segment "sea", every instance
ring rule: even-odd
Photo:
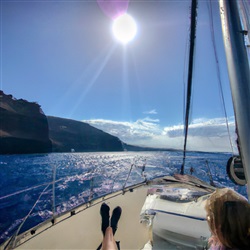
[[[166,175],[173,175],[180,172],[183,159],[183,153],[178,151],[155,151],[153,152],[115,152],[81,153],[61,153],[18,155],[0,155],[0,244],[10,237],[18,232],[23,232],[43,221],[44,221],[89,201],[91,199],[95,199],[101,196],[150,179]],[[231,155],[226,153],[212,153],[188,152],[185,163],[185,174],[191,174],[190,169],[194,170],[193,175],[209,183],[211,180],[208,173],[211,173],[214,184],[220,187],[230,187],[247,197],[246,186],[236,186],[228,177],[226,171],[226,164]]]

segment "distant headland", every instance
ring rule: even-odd
[[[52,152],[52,145],[48,132],[49,131],[47,118],[43,112],[39,104],[26,101],[27,100],[22,99],[16,100],[12,95],[8,95],[4,94],[4,92],[0,90],[0,154],[8,154],[43,153]]]
[[[80,152],[113,151],[124,151],[123,144],[118,138],[93,127],[86,123],[68,119],[46,116],[43,112],[39,104],[22,99],[15,99],[12,95],[8,95],[0,90],[0,154],[28,154],[37,153],[60,152]]]
[[[22,99],[16,99],[10,94],[6,94],[0,89],[0,154],[30,154],[39,153],[62,152],[88,152],[141,151],[177,151],[173,149],[168,149],[144,147],[126,144],[118,138],[92,126],[87,123],[70,119],[48,116],[45,115],[38,103],[29,101]]]

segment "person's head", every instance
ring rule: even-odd
[[[234,191],[228,188],[221,189],[217,189],[210,197],[207,201],[205,208],[207,213],[207,220],[214,239],[216,244],[222,245],[229,248],[250,249],[250,206],[245,198]]]

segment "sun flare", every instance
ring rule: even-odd
[[[135,21],[131,16],[126,13],[125,14],[118,16],[114,21],[112,27],[112,31],[115,38],[119,41],[124,44],[126,44],[132,40],[133,40],[136,35],[137,31],[137,26]]]

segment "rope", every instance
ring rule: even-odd
[[[22,190],[9,194],[4,196],[0,197],[0,200],[11,197],[12,196],[22,193],[28,191],[38,188],[47,184],[49,183],[45,183],[40,185],[35,186]],[[51,183],[53,182],[48,182]]]
[[[210,181],[210,185],[216,187],[216,186],[213,181],[213,179],[210,168],[208,161],[206,159],[206,165],[208,169],[208,174]]]
[[[11,197],[12,196],[14,196],[18,194],[26,192],[31,190],[36,189],[43,186],[52,184],[54,182],[49,182],[45,183],[35,186],[25,189],[9,194],[4,196],[0,197],[0,200]],[[62,180],[62,178],[58,180],[55,182],[60,182],[58,181]]]
[[[132,163],[130,169],[129,173],[128,174],[125,182],[122,189],[124,191],[125,188],[129,177],[131,173],[132,169],[135,164],[136,163]]]
[[[24,224],[30,215],[37,204],[41,197],[47,189],[51,184],[48,184],[41,193],[31,209],[24,219],[23,221],[18,228],[15,234],[14,235],[13,240],[14,240],[12,244],[11,243],[11,247],[15,247],[16,239],[16,237]]]
[[[55,190],[56,176],[56,165],[54,165],[53,168],[53,180],[52,195],[52,208],[53,218],[55,215]]]
[[[210,26],[211,36],[213,48],[216,64],[216,70],[218,81],[221,98],[222,101],[224,114],[226,122],[227,131],[229,138],[230,145],[232,153],[232,155],[234,151],[233,148],[232,139],[230,133],[228,118],[226,108],[225,102],[222,85],[221,78],[220,70],[219,61],[218,57],[215,43],[214,30],[213,18],[212,5],[211,0],[209,2],[209,14]]]

